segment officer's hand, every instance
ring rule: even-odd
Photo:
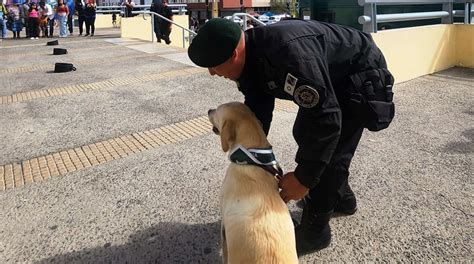
[[[303,198],[308,194],[309,190],[306,186],[302,185],[295,176],[293,172],[287,172],[279,182],[279,186],[282,190],[280,191],[280,195],[283,200],[287,203],[291,200],[298,200]]]

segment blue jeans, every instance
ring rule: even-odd
[[[7,34],[7,30],[6,19],[4,19],[0,17],[0,23],[2,27],[2,32],[1,36],[2,38],[6,38]]]
[[[60,35],[62,37],[66,37],[68,35],[67,28],[67,16],[58,16],[58,21],[60,32],[59,36]]]

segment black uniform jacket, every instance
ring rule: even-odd
[[[369,35],[360,31],[347,27],[314,21],[292,20],[286,20],[268,26],[256,27],[246,31],[246,63],[242,74],[238,81],[239,90],[245,95],[245,104],[251,108],[263,125],[265,133],[269,132],[275,98],[292,100],[300,106],[293,128],[293,135],[299,147],[296,156],[297,167],[294,174],[302,184],[309,188],[313,188],[318,183],[322,173],[331,160],[334,151],[337,145],[341,128],[341,109],[340,105],[345,99],[347,87],[346,82],[349,75],[366,69],[377,68],[383,56]]]

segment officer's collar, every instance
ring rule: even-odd
[[[260,167],[271,173],[279,181],[283,175],[283,171],[276,160],[275,156],[271,147],[267,148],[250,149],[246,149],[245,147],[239,145],[229,152],[229,157],[230,161],[236,164],[243,165],[255,165]]]

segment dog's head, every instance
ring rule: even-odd
[[[241,145],[247,148],[262,148],[269,147],[270,145],[267,140],[261,124],[254,114],[245,104],[238,102],[232,102],[220,105],[217,109],[210,109],[208,112],[208,116],[210,121],[213,126],[213,132],[218,135],[220,135],[222,149],[225,153],[236,145]]]

